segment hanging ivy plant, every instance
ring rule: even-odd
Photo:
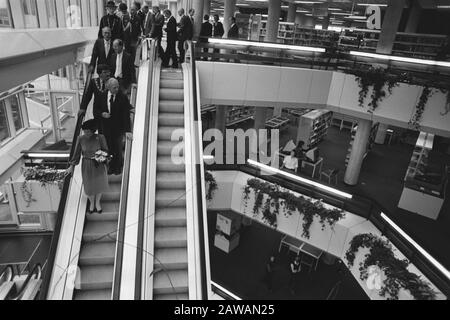
[[[42,187],[46,187],[47,185],[56,183],[60,191],[62,191],[64,179],[68,173],[65,171],[59,170],[42,165],[33,167],[23,168],[23,175],[25,179],[21,186],[21,190],[23,198],[26,203],[27,207],[30,207],[31,203],[37,201],[37,200],[33,198],[32,190],[32,186],[27,182],[32,181],[38,181]]]
[[[217,181],[216,181],[214,177],[209,171],[205,171],[205,180],[208,185],[208,189],[206,197],[207,200],[210,201],[212,200],[214,192],[218,189]]]
[[[415,299],[420,300],[434,300],[436,297],[436,292],[433,291],[428,283],[420,278],[417,274],[410,272],[407,268],[411,262],[405,259],[402,260],[395,257],[391,244],[387,241],[379,237],[372,234],[361,234],[354,237],[350,243],[350,247],[346,253],[346,257],[349,267],[353,267],[357,252],[361,248],[365,248],[369,249],[369,253],[365,255],[364,259],[360,264],[360,278],[364,281],[368,279],[369,275],[368,271],[370,266],[376,266],[382,270],[386,277],[381,288],[379,293],[381,297],[386,297],[390,300],[398,300],[398,295],[401,288],[408,290]]]
[[[358,102],[360,107],[364,108],[364,104],[370,87],[372,87],[372,92],[368,106],[371,108],[367,112],[372,113],[377,109],[380,102],[387,96],[385,89],[387,85],[387,90],[389,94],[393,94],[392,93],[393,88],[397,86],[399,81],[403,80],[403,76],[395,76],[387,72],[386,69],[379,67],[377,68],[371,67],[368,69],[358,70],[353,72],[358,82],[360,88]]]
[[[345,216],[342,210],[334,209],[327,209],[323,204],[321,200],[315,201],[306,198],[302,196],[295,196],[292,192],[286,191],[275,185],[258,179],[253,178],[248,180],[243,192],[243,203],[246,208],[251,192],[255,195],[255,202],[253,206],[253,213],[256,217],[261,211],[263,216],[263,221],[273,227],[277,228],[277,218],[280,212],[281,207],[283,207],[285,216],[290,216],[296,209],[303,217],[303,231],[302,236],[306,238],[310,238],[310,228],[315,216],[319,218],[323,231],[328,223],[332,228],[334,224]],[[264,196],[268,196],[264,204]]]
[[[409,121],[409,125],[410,125],[416,130],[420,130],[420,125],[425,108],[429,98],[433,95],[433,89],[427,86],[423,86],[422,92],[418,102],[415,108],[415,113],[411,120]]]

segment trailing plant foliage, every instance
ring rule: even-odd
[[[433,95],[433,91],[430,87],[426,86],[424,86],[422,90],[422,92],[418,102],[415,108],[415,113],[411,120],[410,119],[409,123],[415,130],[420,130],[420,122],[421,122],[424,111],[429,98]]]
[[[403,77],[393,75],[387,72],[386,73],[386,69],[378,67],[378,68],[371,67],[368,69],[358,70],[353,72],[356,76],[360,88],[358,101],[360,107],[364,107],[364,103],[368,93],[371,86],[373,90],[370,99],[368,106],[371,108],[367,112],[373,113],[377,108],[379,104],[383,99],[386,95],[385,87],[387,86],[388,93],[391,94],[393,89]]]
[[[309,200],[302,196],[295,196],[292,192],[286,191],[275,185],[258,179],[252,178],[247,181],[247,185],[244,188],[244,192],[243,203],[246,208],[252,191],[255,197],[255,202],[253,208],[253,214],[256,216],[262,210],[263,221],[273,227],[277,228],[277,218],[280,212],[282,206],[285,210],[285,216],[290,216],[296,209],[303,217],[303,231],[302,236],[306,238],[310,238],[310,226],[314,220],[314,216],[318,217],[322,226],[322,231],[326,227],[326,223],[332,227],[345,215],[342,210],[325,208],[321,200],[315,201]],[[264,196],[268,197],[263,205]]]
[[[64,179],[67,174],[67,172],[40,165],[42,166],[28,167],[23,170],[24,181],[21,186],[22,196],[28,207],[30,206],[32,201],[33,202],[37,200],[33,198],[32,192],[32,188],[30,184],[27,183],[30,181],[36,181],[40,182],[41,186],[44,187],[50,184],[56,183],[60,191],[62,190]]]
[[[387,241],[379,237],[372,234],[361,234],[354,237],[350,243],[350,247],[346,253],[346,258],[350,267],[354,265],[356,254],[360,248],[365,248],[369,249],[369,253],[365,255],[364,259],[360,264],[360,278],[365,281],[368,277],[368,268],[374,265],[378,266],[384,273],[386,277],[380,290],[379,294],[389,300],[398,300],[398,295],[401,288],[408,290],[415,299],[422,300],[434,300],[436,297],[436,292],[433,291],[428,283],[423,280],[416,274],[408,271],[409,261],[405,259],[402,260],[395,257],[391,244]]]
[[[206,197],[207,200],[210,201],[212,200],[214,192],[218,189],[217,181],[216,181],[214,177],[209,171],[205,171],[205,180],[208,185],[208,189]]]

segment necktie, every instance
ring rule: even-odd
[[[114,102],[114,97],[115,99],[114,95],[111,95],[110,101],[110,105],[109,112],[111,115],[112,107],[112,106]]]
[[[106,57],[108,57],[110,49],[110,42],[108,41],[106,41],[105,45],[105,49]]]
[[[105,89],[105,84],[102,80],[101,82],[101,90],[104,91]]]

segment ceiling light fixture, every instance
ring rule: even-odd
[[[435,66],[446,67],[450,67],[450,62],[440,61],[422,59],[403,57],[397,56],[393,56],[380,54],[364,52],[352,51],[350,51],[351,56],[352,55],[370,58],[372,58],[384,60],[389,60],[394,61],[411,63],[428,65]]]

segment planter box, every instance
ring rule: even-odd
[[[39,181],[26,181],[26,193],[22,188],[24,180],[23,175],[18,179],[11,183],[14,194],[13,196],[9,195],[9,199],[14,199],[17,207],[17,212],[27,213],[40,212],[38,213],[49,212],[57,212],[61,196],[61,192],[57,183],[47,184],[43,187]],[[27,194],[28,190],[31,194],[31,199]]]

